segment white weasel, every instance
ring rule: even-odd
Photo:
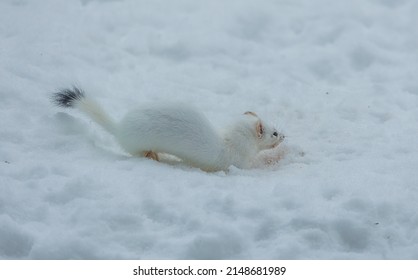
[[[113,121],[95,101],[87,97],[82,90],[74,87],[70,89],[64,89],[54,94],[52,100],[57,106],[76,108],[90,117],[115,137],[123,149],[134,156],[143,156],[154,159],[159,160],[158,153],[164,153],[176,156],[189,165],[207,171],[214,171],[227,170],[231,165],[244,169],[254,167],[257,156],[260,151],[274,148],[284,140],[284,135],[262,122],[254,112],[247,112],[233,125],[227,128],[223,134],[219,133],[202,114],[193,108],[183,104],[171,104],[143,106],[127,113],[125,117],[119,122]]]

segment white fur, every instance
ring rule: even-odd
[[[118,123],[114,122],[97,103],[86,97],[75,101],[74,106],[89,116],[113,135],[124,149],[129,153],[135,156],[143,156],[148,152],[171,154],[179,158],[189,165],[208,171],[227,170],[230,165],[245,169],[253,167],[256,156],[261,150],[270,149],[278,145],[283,139],[274,129],[264,124],[254,113],[242,115],[239,121],[225,129],[224,133],[218,132],[205,117],[195,109],[185,104],[171,104],[142,106],[130,112]],[[262,125],[264,134],[260,136],[260,131],[256,130]]]

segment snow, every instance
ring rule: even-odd
[[[418,2],[413,0],[295,1],[252,0],[212,1],[178,0],[173,1],[129,0],[110,1],[20,0],[1,0],[0,9],[0,258],[5,259],[418,259],[418,78]],[[106,132],[79,113],[53,107],[49,95],[56,90],[76,84],[101,103],[114,118],[120,118],[137,104],[144,102],[181,101],[197,107],[216,125],[221,126],[226,121],[250,109],[275,124],[288,136],[280,148],[286,155],[275,167],[261,170],[242,170],[232,167],[229,172],[208,173],[181,165],[173,166],[126,155]]]

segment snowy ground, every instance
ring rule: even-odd
[[[145,0],[103,1],[31,0],[1,0],[0,8],[0,259],[341,259],[418,259],[418,0],[356,0],[352,1],[306,0],[163,1]],[[201,109],[216,125],[248,110],[253,110],[273,122],[288,136],[282,147],[287,156],[276,166],[268,170],[241,170],[233,168],[227,173],[208,174],[199,170],[128,157],[103,130],[80,114],[55,108],[49,103],[50,92],[76,83],[102,104],[113,117],[119,118],[138,102],[185,101]]]

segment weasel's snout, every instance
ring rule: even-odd
[[[274,131],[273,136],[277,138],[277,140],[276,138],[274,142],[270,147],[271,149],[276,148],[279,144],[283,142],[285,138],[285,135],[282,134],[277,132],[275,132]]]

